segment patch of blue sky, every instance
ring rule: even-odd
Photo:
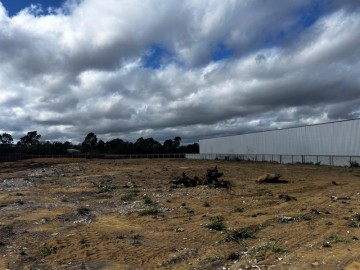
[[[310,27],[320,18],[323,13],[324,9],[329,5],[331,1],[317,0],[312,0],[310,4],[299,9],[295,12],[295,16],[296,14],[298,18],[298,26],[305,29]]]
[[[324,12],[329,5],[331,1],[313,0],[310,4],[303,6],[295,11],[294,14],[296,18],[295,22],[292,26],[285,30],[280,31],[264,37],[261,43],[260,47],[265,48],[270,48],[280,46],[285,42],[292,39],[295,36],[300,34],[307,29],[316,23],[318,19],[322,16]]]
[[[212,54],[212,59],[214,62],[233,57],[235,52],[230,48],[223,43],[219,43],[216,47]]]
[[[170,52],[163,47],[159,45],[152,45],[148,50],[146,54],[144,55],[142,60],[143,62],[143,66],[146,68],[154,69],[158,69],[160,68],[171,61],[172,55]]]
[[[49,8],[59,8],[63,4],[64,0],[0,0],[0,1],[3,5],[7,11],[10,17],[14,16],[22,10],[33,5],[40,5],[44,14],[46,14],[49,12]]]

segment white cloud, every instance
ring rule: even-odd
[[[63,8],[46,15],[26,9],[11,18],[0,4],[0,106],[6,118],[0,120],[3,131],[19,134],[38,129],[44,139],[67,138],[80,138],[92,130],[104,139],[123,136],[132,140],[142,134],[162,139],[180,135],[192,141],[205,136],[221,135],[344,118],[360,116],[356,104],[360,98],[359,93],[360,80],[357,75],[360,65],[360,14],[357,2],[351,1],[336,2],[323,10],[320,18],[311,27],[303,27],[299,21],[299,11],[312,1],[285,1],[276,6],[260,1],[161,1],[157,0],[135,1],[114,1],[84,0],[77,4],[73,1],[65,3]],[[154,45],[162,46],[169,54],[159,69],[144,68],[143,59]],[[212,54],[220,43],[235,51],[233,57],[216,62],[212,61]],[[284,37],[277,40],[278,33],[283,33]]]

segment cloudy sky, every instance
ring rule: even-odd
[[[360,117],[360,0],[354,0],[157,0],[85,0],[81,1],[19,0],[0,0],[0,132],[9,132],[17,140],[29,131],[37,130],[45,140],[63,140],[82,141],[88,132],[94,132],[101,140],[120,138],[131,141],[141,137],[153,137],[160,141],[180,135],[185,143],[195,142],[202,138],[332,121]]]

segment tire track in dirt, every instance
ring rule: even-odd
[[[7,269],[8,267],[8,263],[5,257],[6,256],[1,255],[0,260],[0,269]]]

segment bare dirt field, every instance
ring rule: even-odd
[[[0,269],[16,270],[79,269],[288,269],[360,269],[360,168],[349,168],[308,165],[285,165],[270,163],[257,163],[234,161],[207,161],[178,159],[144,160],[35,159],[8,163],[0,163]],[[206,185],[172,188],[168,181],[181,176],[184,171],[189,178],[204,178],[207,169],[215,166],[224,174],[222,179],[232,182],[233,188],[211,188]],[[272,184],[259,184],[254,181],[264,173],[280,173],[288,183]]]

